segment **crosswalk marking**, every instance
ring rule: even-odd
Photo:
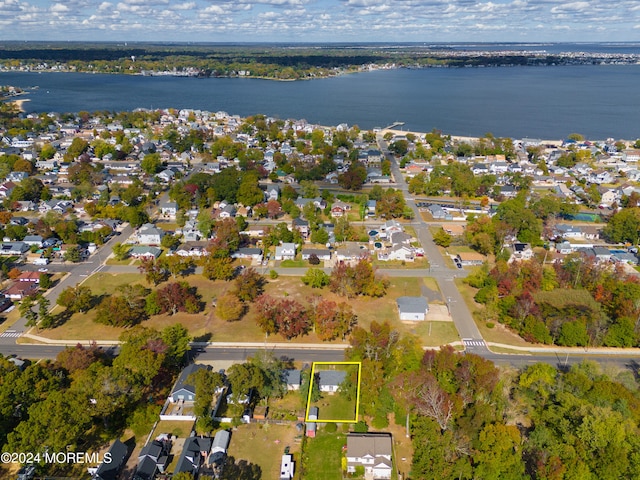
[[[21,336],[23,332],[19,332],[12,330],[8,330],[0,334],[0,337],[5,338],[16,338]]]
[[[486,347],[485,341],[481,340],[467,339],[463,339],[463,342],[466,347]]]

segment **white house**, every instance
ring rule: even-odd
[[[152,245],[156,245],[160,244],[163,237],[165,233],[164,231],[156,227],[152,223],[148,223],[141,226],[139,230],[137,235],[139,243],[144,244]]]
[[[425,297],[419,297],[403,296],[396,299],[399,315],[401,321],[424,321],[428,312],[428,303]]]
[[[319,390],[326,393],[333,393],[337,392],[341,383],[345,380],[347,371],[342,370],[321,370],[316,373]]]
[[[160,212],[163,216],[167,216],[173,218],[175,218],[176,215],[178,210],[178,204],[175,202],[167,201],[169,202],[165,202],[160,205]]]
[[[283,243],[281,246],[277,246],[275,252],[275,260],[288,260],[286,259],[294,260],[296,253],[296,247],[294,243]]]
[[[364,467],[365,471],[365,478],[377,480],[385,480],[391,478],[392,470],[392,439],[391,435],[386,433],[370,434],[356,434],[354,433],[347,436],[347,469],[348,473],[355,473],[358,466]]]

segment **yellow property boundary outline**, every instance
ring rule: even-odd
[[[361,362],[313,362],[312,366],[306,410],[305,417],[305,422],[312,423],[357,423],[358,419],[359,411],[360,387],[361,377],[361,370],[362,366]],[[313,389],[313,383],[315,380],[316,366],[323,366],[325,365],[333,365],[354,366],[358,366],[358,381],[356,395],[355,419],[335,420],[322,419],[320,418],[313,420],[309,420],[309,412],[311,405],[311,397]]]

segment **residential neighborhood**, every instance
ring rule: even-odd
[[[25,394],[24,405],[11,395],[7,432],[0,434],[2,446],[38,448],[27,431],[48,432],[40,445],[81,448],[83,435],[90,435],[91,446],[115,459],[88,466],[37,467],[39,474],[89,475],[95,479],[355,478],[378,479],[426,478],[425,445],[450,446],[450,428],[462,433],[451,461],[463,478],[480,478],[495,465],[488,450],[496,437],[507,438],[512,454],[535,427],[520,428],[492,399],[503,393],[490,349],[563,352],[601,348],[633,350],[640,346],[638,252],[640,217],[640,145],[615,139],[589,140],[577,135],[557,141],[487,137],[464,139],[437,133],[413,133],[390,129],[364,131],[346,124],[330,127],[257,115],[250,117],[188,109],[138,110],[124,113],[20,114],[11,125],[0,125],[0,259],[2,287],[0,347],[22,344],[62,347],[61,353],[34,366],[0,358],[2,371],[16,382],[28,368],[43,378],[37,394]],[[272,354],[278,348],[312,351],[360,365],[362,374],[338,368],[313,371],[309,359]],[[535,382],[524,375],[510,382],[507,402],[529,402]],[[78,429],[65,429],[66,418],[49,418],[41,405],[67,408]],[[546,456],[544,447],[536,444],[535,462]],[[596,374],[579,372],[592,383],[602,381]],[[631,392],[625,408],[637,408]],[[486,376],[475,385],[470,372]]]

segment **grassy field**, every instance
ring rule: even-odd
[[[431,321],[426,322],[419,322],[412,328],[411,332],[419,336],[422,340],[422,344],[426,346],[435,347],[461,340],[453,322]]]
[[[303,284],[299,277],[281,276],[274,280],[268,279],[264,291],[278,298],[287,297],[308,305],[311,298],[319,297],[339,303],[346,301],[353,309],[358,318],[358,324],[367,330],[373,321],[380,323],[388,321],[402,333],[414,333],[420,336],[425,344],[433,346],[434,338],[429,338],[423,327],[417,330],[417,326],[400,323],[395,299],[400,296],[420,296],[423,284],[436,291],[438,285],[431,279],[404,277],[389,277],[390,284],[387,295],[381,298],[359,297],[349,299],[333,294],[327,289],[313,289]],[[199,275],[192,275],[182,278],[197,289],[205,306],[203,311],[196,314],[178,313],[174,315],[157,315],[143,321],[142,325],[158,329],[181,322],[190,332],[193,337],[202,341],[233,342],[260,342],[265,340],[265,336],[255,322],[255,312],[251,304],[243,318],[236,322],[228,322],[218,319],[211,300],[221,296],[234,286],[232,282],[210,281]],[[40,331],[40,335],[53,339],[86,340],[96,339],[116,341],[124,329],[97,324],[93,320],[95,316],[95,309],[83,314],[74,314],[60,326],[53,329]],[[117,274],[98,273],[86,279],[83,285],[89,287],[95,296],[110,295],[117,293],[117,288],[122,285],[139,283],[149,288],[141,273]],[[292,340],[292,343],[320,343],[315,333],[311,332],[304,337]],[[449,338],[445,327],[436,329],[434,324],[431,333],[439,332],[438,345]],[[266,341],[285,341],[280,335],[271,335]],[[458,336],[452,336],[450,341],[456,340]],[[9,320],[0,327],[9,324]]]
[[[299,434],[296,430],[294,425],[263,425],[255,424],[239,425],[232,433],[228,451],[228,455],[234,457],[236,461],[243,460],[261,466],[263,480],[279,480],[281,457],[284,452],[285,447],[289,446],[296,465],[296,471],[300,466],[300,441],[296,438]],[[301,478],[297,471],[296,478]]]
[[[304,471],[304,480],[342,480],[341,462],[342,454],[342,449],[346,443],[346,435],[337,433],[331,434],[320,430],[315,438],[307,439],[303,455]]]

